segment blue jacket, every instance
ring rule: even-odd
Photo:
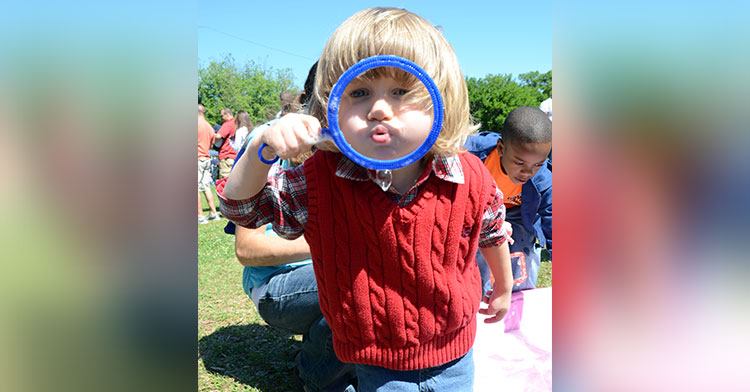
[[[552,164],[548,159],[535,175],[523,185],[521,196],[521,213],[523,225],[530,231],[535,232],[541,244],[545,245],[548,250],[552,250]],[[500,134],[492,132],[480,132],[479,134],[470,136],[466,143],[465,148],[483,161],[497,147],[497,140],[501,138]]]

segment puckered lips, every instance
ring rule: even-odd
[[[385,125],[379,124],[372,128],[371,133],[370,131],[370,136],[373,142],[380,144],[386,143],[391,140],[391,131]]]

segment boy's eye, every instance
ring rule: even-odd
[[[362,89],[358,89],[353,91],[350,93],[350,96],[355,98],[359,97],[363,97],[367,95],[368,94],[366,90]]]
[[[406,89],[397,89],[394,91],[394,95],[398,95],[402,96],[407,94],[408,92],[408,90]]]

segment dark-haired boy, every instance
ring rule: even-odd
[[[492,132],[482,132],[469,138],[465,147],[484,162],[503,194],[506,208],[506,221],[511,224],[513,241],[510,245],[514,282],[513,291],[535,288],[540,264],[541,248],[546,247],[551,253],[552,245],[551,231],[552,215],[552,196],[551,163],[547,158],[551,149],[552,125],[547,115],[538,108],[526,106],[522,106],[511,111],[506,119],[502,129],[502,135]],[[484,283],[485,293],[491,287],[488,268],[481,254],[477,258]],[[522,265],[519,260],[526,260]]]

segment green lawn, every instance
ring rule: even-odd
[[[538,288],[547,287],[552,287],[552,264],[550,261],[550,256],[546,249],[543,249],[542,251],[540,268],[538,276],[537,285]]]
[[[241,285],[242,267],[236,259],[234,253],[234,237],[224,233],[223,228],[227,221],[222,219],[198,226],[198,313],[199,317],[198,334],[199,355],[198,360],[198,381],[199,391],[242,391],[287,392],[300,390],[293,373],[293,357],[300,344],[300,337],[286,334],[268,326],[259,316],[252,302],[244,292]],[[208,208],[204,200],[204,213],[208,215]]]
[[[289,392],[302,390],[295,380],[293,357],[300,345],[300,336],[285,334],[267,325],[259,316],[252,302],[243,291],[241,284],[242,267],[236,259],[234,253],[234,237],[222,232],[227,219],[223,219],[198,226],[198,314],[199,318],[198,333],[198,383],[199,391],[240,391]],[[551,262],[542,262],[538,283],[539,288],[551,286]],[[204,213],[208,215],[208,208],[204,201]]]

